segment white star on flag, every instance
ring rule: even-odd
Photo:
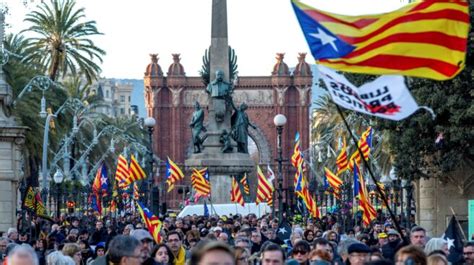
[[[282,227],[281,229],[280,227],[278,233],[285,234],[287,233],[287,229],[286,231],[285,227]]]
[[[330,44],[332,48],[336,51],[338,51],[337,47],[335,43],[335,42],[337,39],[329,35],[325,32],[319,28],[317,28],[317,33],[310,33],[311,36],[320,40],[323,46],[327,44]]]
[[[451,239],[447,237],[445,238],[446,242],[447,240],[448,250],[452,248],[450,247],[454,247],[454,241],[456,240],[452,239]]]

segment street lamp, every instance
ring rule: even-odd
[[[59,218],[60,216],[60,187],[62,182],[64,178],[64,176],[61,170],[57,169],[53,176],[53,180],[56,185],[56,192],[57,190],[56,197],[56,217]]]
[[[159,215],[159,201],[160,203],[159,196],[159,192],[158,188],[154,185],[153,166],[153,143],[152,141],[153,131],[156,124],[156,120],[152,117],[147,117],[144,121],[144,126],[148,129],[149,143],[149,148],[148,152],[149,156],[149,163],[148,176],[151,188],[150,199],[152,206],[152,211],[157,214]]]
[[[283,160],[282,153],[282,135],[283,127],[286,123],[287,122],[287,118],[282,114],[277,114],[274,118],[274,123],[276,127],[277,131],[277,146],[278,156],[276,160],[278,163],[278,185],[279,217],[279,221],[282,222],[283,218],[283,204],[282,197],[283,183],[282,164]]]

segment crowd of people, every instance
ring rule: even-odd
[[[178,265],[191,264],[235,264],[239,265],[254,264],[298,264],[307,265],[352,264],[356,265],[369,264],[405,264],[409,265],[422,264],[447,265],[449,252],[448,242],[441,238],[427,238],[425,229],[419,226],[401,230],[401,235],[389,220],[382,222],[373,222],[369,228],[356,226],[343,232],[342,227],[329,217],[325,217],[324,222],[308,219],[279,221],[269,215],[258,218],[254,213],[246,216],[187,216],[183,218],[167,217],[162,221],[161,242],[156,242],[138,215],[128,214],[118,217],[107,216],[100,218],[92,215],[80,217],[63,215],[53,223],[34,217],[28,229],[9,228],[0,239],[0,252],[3,264],[65,265],[150,264],[174,264]],[[468,242],[464,246],[462,263],[467,264],[474,264],[474,242]]]

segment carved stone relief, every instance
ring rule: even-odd
[[[283,87],[285,88],[275,88],[277,92],[277,96],[278,104],[279,106],[283,106],[285,102],[285,94],[288,89],[288,87]]]
[[[233,99],[235,104],[238,105],[244,102],[249,106],[268,105],[273,105],[273,94],[272,90],[236,90],[233,94]],[[208,106],[208,96],[205,92],[201,91],[194,91],[184,91],[184,105],[189,106],[193,106],[194,102],[197,101],[203,106]]]

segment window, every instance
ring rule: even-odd
[[[123,95],[120,96],[120,101],[123,102],[125,102],[125,96]]]
[[[128,96],[128,100],[130,103],[131,99],[131,96]]]
[[[121,107],[120,112],[122,115],[125,114],[125,110],[126,109],[122,108]]]
[[[106,98],[109,98],[109,90],[106,90]]]

